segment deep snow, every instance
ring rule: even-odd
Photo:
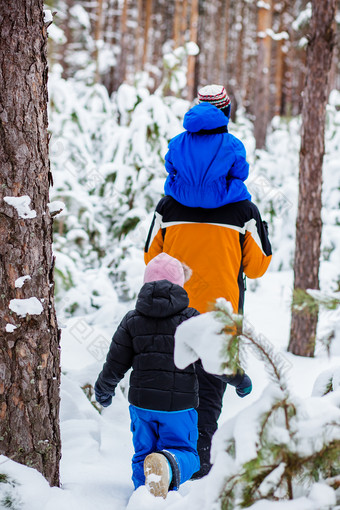
[[[25,510],[55,510],[59,509],[90,510],[97,508],[104,510],[152,510],[170,508],[174,510],[186,510],[196,508],[204,502],[208,495],[210,500],[215,498],[220,482],[218,474],[214,471],[205,479],[185,483],[178,493],[170,493],[166,500],[153,498],[143,486],[133,493],[130,462],[133,451],[129,426],[128,401],[119,388],[111,406],[99,414],[86,397],[80,387],[95,380],[101,368],[104,354],[112,333],[111,329],[89,326],[84,317],[68,320],[62,336],[62,365],[63,369],[61,399],[61,424],[63,451],[61,466],[62,489],[50,488],[42,476],[34,470],[22,466],[2,457],[0,461],[0,471],[21,483],[12,490],[23,503],[20,507]],[[287,360],[287,372],[291,391],[301,398],[311,396],[316,375],[327,369],[340,366],[340,356],[334,356],[330,359],[324,354],[312,359],[300,358],[284,352],[288,340],[289,318],[289,302],[292,278],[291,272],[269,272],[260,280],[255,292],[247,290],[246,301],[246,316],[251,323],[269,339]],[[247,371],[253,380],[253,391],[251,395],[243,399],[237,397],[233,387],[228,387],[225,395],[223,411],[219,423],[220,428],[215,438],[216,448],[218,444],[218,434],[223,432],[223,424],[240,413],[246,414],[239,422],[245,424],[251,415],[252,405],[259,399],[267,384],[272,385],[261,362],[249,353]],[[318,510],[323,507],[312,502],[321,499],[331,502],[333,495],[323,486],[313,488],[313,498],[298,499],[289,503],[276,503],[262,502],[252,506],[254,510],[276,509],[281,510]],[[248,424],[249,431],[243,430],[244,448],[247,453],[252,426]],[[92,351],[95,341],[107,343],[102,351]],[[119,307],[119,316],[124,313],[123,307]]]
[[[146,201],[160,196],[165,176],[159,168],[155,155],[166,151],[165,139],[176,134],[181,128],[175,113],[180,118],[188,104],[180,100],[166,106],[159,97],[146,95],[136,108],[134,117],[128,127],[115,125],[111,118],[114,108],[100,88],[86,94],[79,84],[79,101],[73,88],[57,79],[55,83],[54,100],[60,99],[60,114],[51,118],[51,124],[57,134],[54,143],[55,199],[65,198],[66,210],[60,216],[69,222],[67,233],[56,237],[57,268],[61,274],[72,276],[72,285],[59,291],[58,317],[62,332],[61,428],[62,435],[61,488],[51,488],[38,472],[0,457],[0,473],[5,473],[18,484],[0,484],[0,502],[8,494],[12,499],[14,509],[33,510],[92,510],[96,508],[103,510],[148,510],[168,508],[173,510],[218,509],[216,499],[223,483],[224,457],[222,443],[231,430],[239,440],[239,458],[246,457],[253,447],[255,408],[271,395],[273,383],[260,360],[250,351],[245,367],[253,382],[253,392],[244,399],[238,398],[232,386],[227,389],[218,432],[214,439],[213,458],[216,462],[210,475],[204,479],[184,484],[178,493],[170,493],[166,500],[153,498],[143,486],[135,492],[130,478],[132,449],[126,389],[129,377],[123,380],[111,406],[99,414],[80,388],[94,383],[101,368],[115,327],[134,302],[130,299],[141,286],[144,267],[142,247],[153,214],[145,208]],[[336,332],[330,358],[319,343],[314,359],[299,358],[286,352],[289,336],[290,308],[293,277],[291,266],[297,198],[298,136],[299,122],[274,119],[272,133],[268,140],[268,150],[255,152],[250,123],[241,114],[239,125],[230,127],[245,143],[251,170],[248,186],[265,219],[269,220],[274,254],[272,263],[266,275],[257,281],[248,281],[245,304],[245,315],[249,323],[278,351],[284,362],[289,388],[296,398],[305,401],[306,408],[336,412],[339,408],[338,391],[334,393],[334,401],[311,397],[318,374],[340,366],[339,328],[339,312],[320,312],[319,334],[335,324]],[[339,190],[340,114],[334,105],[339,103],[339,97],[333,95],[333,107],[329,107],[329,125],[324,169],[323,252],[321,271],[321,289],[335,291],[338,285],[340,244],[339,219]],[[123,219],[137,215],[141,221],[127,236],[113,242],[104,226],[100,208],[105,207],[105,201],[90,193],[88,168],[100,167],[100,185],[113,169],[112,157],[121,171],[112,189],[118,202],[124,196],[126,180],[133,175],[135,161],[147,160],[146,168],[140,168],[135,191],[143,204],[129,211],[124,201],[120,206]],[[322,484],[314,484],[309,494],[290,502],[257,502],[251,510],[317,510],[334,507],[334,491]],[[89,237],[85,224],[98,233],[98,249],[109,246],[107,258],[99,265],[92,249],[81,251],[82,246],[88,247]],[[110,262],[117,259],[118,272],[124,275],[125,301],[121,299],[110,278]],[[153,151],[146,136],[148,128],[157,122],[161,123],[159,138]],[[73,112],[72,108],[77,108],[79,131],[76,123],[67,122],[67,112]],[[312,437],[321,436],[323,421],[317,417]],[[120,91],[123,104],[136,91],[125,87]],[[75,302],[79,305],[73,317],[68,307]],[[129,123],[129,113],[121,107],[121,116]],[[29,201],[25,200],[25,216],[30,218]],[[92,135],[100,131],[103,145]],[[77,164],[76,151],[86,157]],[[135,154],[126,155],[129,146],[135,147]],[[108,119],[100,109],[109,110]],[[154,166],[152,185],[148,184]],[[58,142],[64,144],[58,152]]]

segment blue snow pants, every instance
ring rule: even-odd
[[[175,458],[178,477],[178,483],[173,484],[172,490],[178,490],[180,484],[191,478],[194,473],[199,470],[200,464],[197,448],[198,431],[197,426],[197,410],[191,409],[175,412],[166,412],[143,409],[130,405],[131,429],[133,436],[133,442],[135,453],[132,459],[132,479],[136,490],[140,486],[145,484],[145,479],[143,466],[145,457],[153,452],[159,452],[164,449],[171,466],[171,460]]]

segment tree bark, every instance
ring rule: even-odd
[[[276,55],[275,82],[275,96],[274,111],[274,115],[281,115],[282,99],[282,84],[283,80],[284,58],[284,53],[282,50],[284,43],[282,39],[278,41],[277,40]]]
[[[181,0],[175,0],[175,10],[173,24],[173,33],[174,47],[176,48],[180,46],[180,34],[181,22],[182,4]]]
[[[152,8],[152,0],[146,0],[145,14],[144,33],[143,53],[142,60],[142,69],[144,70],[147,63],[148,63],[149,45],[149,38],[150,36],[149,31],[151,22]]]
[[[0,3],[0,79],[1,83],[0,104],[0,160],[1,174],[0,197],[0,436],[0,452],[16,461],[38,469],[52,485],[59,485],[60,436],[59,427],[59,394],[60,376],[59,335],[54,306],[53,287],[52,220],[48,208],[49,183],[51,179],[49,167],[48,149],[46,29],[44,25],[43,0],[17,0]],[[35,305],[30,314],[16,309],[15,304],[19,303],[25,307],[25,301],[12,302],[31,298]],[[26,212],[10,205],[10,196],[13,200],[27,196]],[[16,279],[27,275],[22,287]]]
[[[238,65],[236,69],[236,80],[238,95],[240,98],[243,106],[244,94],[243,95],[244,87],[244,52],[244,40],[245,26],[244,17],[245,9],[246,5],[244,1],[239,2],[239,10],[240,12],[237,18],[237,23],[241,29],[237,32],[239,33],[236,60],[237,58]]]
[[[142,31],[142,21],[143,19],[142,14],[143,0],[137,0],[137,21],[135,31],[135,38],[134,61],[134,68],[137,73],[141,71],[141,65],[143,45],[143,41],[141,37]]]
[[[255,116],[254,131],[256,143],[256,148],[261,149],[265,147],[267,129],[269,118],[269,102],[270,76],[269,70],[270,66],[271,46],[272,38],[266,33],[267,29],[271,28],[272,14],[272,0],[267,0],[266,6],[259,7],[258,16],[258,61],[256,81],[256,94],[255,101],[256,105],[255,112]]]
[[[228,66],[230,66],[229,45],[229,26],[230,4],[230,0],[224,0],[224,36],[222,42],[221,53],[223,53],[224,70],[224,74],[222,80],[221,80],[228,92],[229,89],[228,84],[229,79],[230,79]]]
[[[187,98],[190,101],[192,101],[196,95],[195,86],[195,67],[197,56],[189,55],[188,57],[187,80],[187,91],[188,89]],[[198,0],[191,0],[190,25],[190,41],[197,44],[198,24],[198,20],[199,14],[198,10],[199,8],[199,4]]]
[[[121,42],[120,47],[120,52],[121,50],[120,56],[119,75],[120,83],[124,83],[126,76],[127,52],[127,22],[128,4],[128,0],[124,0],[122,12],[121,16],[120,33]]]
[[[274,67],[275,71],[274,78],[275,91],[273,109],[273,115],[280,116],[283,111],[283,92],[284,70],[284,66],[286,51],[288,50],[287,43],[288,33],[286,38],[281,38],[276,41],[275,52],[275,58]],[[278,33],[282,34],[283,32],[287,33],[286,21],[289,16],[287,12],[288,8],[288,1],[281,2],[276,8]]]
[[[70,25],[70,19],[71,17],[70,10],[72,6],[72,0],[65,0],[65,19],[61,20],[60,27],[64,32],[66,40],[61,46],[60,51],[60,63],[63,69],[62,76],[64,79],[68,79],[72,74],[68,60],[69,49],[72,44],[73,40],[72,31]]]
[[[94,34],[94,44],[93,59],[95,63],[96,67],[95,77],[95,81],[97,84],[100,80],[99,61],[99,42],[103,36],[103,32],[102,28],[103,22],[102,18],[103,16],[103,0],[97,0],[96,13],[95,25]]]
[[[294,267],[294,289],[319,289],[319,265],[322,224],[321,217],[322,168],[324,152],[325,113],[328,96],[328,78],[331,65],[334,42],[334,22],[336,0],[312,1],[311,35],[307,49],[307,74],[303,98],[300,158],[299,192],[298,213],[296,225],[296,241]],[[296,312],[293,307],[289,346],[288,350],[296,355],[309,356],[314,356],[315,340],[318,314]]]
[[[180,26],[180,46],[184,45],[186,41],[187,30],[188,26],[188,0],[183,0],[182,3],[181,28]]]

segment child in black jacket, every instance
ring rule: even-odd
[[[113,337],[106,361],[95,385],[96,400],[105,407],[110,405],[117,385],[127,371],[132,367],[128,399],[130,403],[131,427],[135,452],[132,460],[133,480],[135,488],[145,484],[152,494],[165,498],[168,490],[177,490],[180,484],[191,478],[200,467],[197,449],[198,432],[197,427],[198,383],[196,373],[196,365],[192,364],[183,370],[177,368],[174,362],[174,336],[176,328],[185,320],[199,314],[196,310],[188,307],[189,301],[187,294],[183,287],[185,279],[185,268],[180,262],[165,253],[161,253],[148,264],[145,271],[144,284],[138,296],[135,310],[129,311],[122,321]],[[227,378],[229,383],[237,386],[237,391],[242,393],[242,388],[252,385],[248,376],[239,374],[234,378]]]

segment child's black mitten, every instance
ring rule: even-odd
[[[104,407],[108,407],[112,402],[112,397],[113,395],[106,394],[99,390],[96,385],[95,386],[94,391],[95,389],[95,395],[96,401]]]

